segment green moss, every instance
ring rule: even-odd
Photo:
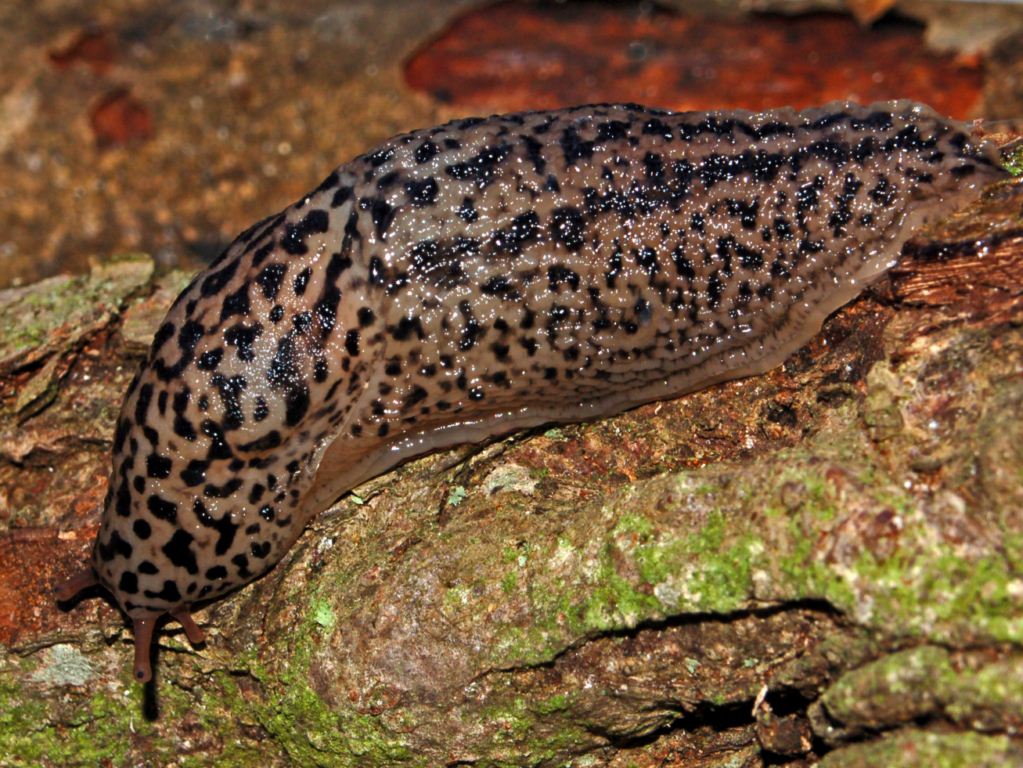
[[[527,563],[532,550],[531,542],[525,541],[513,546],[507,546],[502,549],[501,556],[502,562],[506,564],[516,564],[520,567],[525,567]]]
[[[193,754],[182,754],[177,725],[190,716],[198,720],[198,728],[206,737],[215,736],[221,745],[216,761],[217,765],[226,768],[268,764],[275,759],[283,758],[276,744],[267,744],[257,738],[242,738],[238,729],[239,723],[251,720],[245,710],[240,710],[243,714],[232,717],[225,709],[225,701],[218,691],[202,688],[185,691],[171,684],[163,684],[159,691],[161,717],[159,722],[170,726],[168,734],[160,740],[157,752],[163,756],[161,762],[172,762],[185,768],[201,768],[210,764],[210,755],[205,749],[197,749]]]
[[[884,703],[886,699],[898,698],[900,716],[907,720],[931,713],[933,699],[939,695],[940,682],[952,671],[948,653],[942,649],[932,646],[923,646],[887,655],[845,674],[825,691],[820,700],[830,717],[848,727],[875,727],[872,718],[875,709],[892,708]]]
[[[642,541],[652,536],[655,530],[653,523],[641,515],[627,512],[621,515],[612,531],[616,534],[635,533]]]
[[[989,555],[970,559],[959,556],[947,545],[938,545],[930,555],[912,556],[904,551],[882,560],[865,551],[858,560],[854,569],[870,587],[875,606],[874,613],[887,623],[894,622],[904,634],[927,634],[935,640],[955,639],[963,633],[989,637],[994,640],[1018,643],[1023,641],[1023,618],[1020,614],[1018,600],[1011,599],[1009,582],[1017,578],[1003,556]]]
[[[1001,724],[1007,722],[1011,724],[1017,721],[1019,713],[1023,711],[1023,660],[1011,658],[986,665],[967,674],[959,674],[950,668],[944,679],[945,699],[945,713],[954,721],[971,724],[984,719]]]
[[[749,595],[753,556],[761,546],[753,534],[742,532],[728,540],[730,527],[734,527],[718,509],[708,515],[704,525],[694,534],[679,539],[652,540],[649,530],[644,538],[648,540],[636,546],[632,553],[641,581],[660,590],[663,600],[660,607],[668,611],[680,608],[727,612],[740,607]]]
[[[539,714],[545,716],[561,711],[569,709],[570,703],[570,697],[566,694],[557,694],[547,699],[541,701],[534,705],[534,710]]]
[[[0,346],[4,357],[17,354],[40,345],[45,341],[51,329],[71,318],[93,311],[96,299],[95,292],[88,290],[88,278],[55,277],[32,286],[30,291],[5,307],[0,317],[10,314],[13,322],[16,313],[18,322],[5,323],[3,342]]]
[[[495,732],[495,741],[514,742],[521,741],[530,731],[534,723],[535,719],[528,706],[525,699],[520,696],[512,699],[506,703],[489,708],[483,713],[485,720],[500,726]]]
[[[158,764],[173,764],[188,768],[198,768],[209,764],[209,754],[183,752],[177,724],[189,719],[206,738],[216,739],[222,745],[217,754],[217,766],[269,765],[278,755],[274,744],[266,745],[242,735],[238,729],[238,719],[224,715],[224,700],[218,693],[197,689],[187,692],[167,682],[160,685],[157,696],[160,718],[154,722],[143,717],[143,686],[128,682],[124,688],[92,687],[95,691],[89,696],[80,695],[81,688],[67,687],[59,700],[67,702],[55,710],[53,689],[40,690],[0,680],[0,764],[11,767],[133,765],[143,760]],[[23,668],[18,672],[21,679],[32,672]]]
[[[973,657],[961,656],[954,661],[949,651],[935,646],[922,646],[888,655],[845,674],[827,689],[821,700],[831,719],[853,729],[874,729],[877,725],[875,714],[897,712],[905,720],[942,715],[949,720],[975,729],[1006,730],[1013,727],[1023,709],[1023,659],[1011,657],[991,663],[983,653]]]
[[[471,600],[472,592],[470,588],[464,585],[455,585],[445,590],[443,601],[445,608],[452,612],[458,611]]]
[[[786,468],[758,491],[756,482],[718,486],[721,507],[702,512],[702,525],[689,532],[674,531],[641,512],[650,502],[641,483],[628,494],[613,527],[596,550],[575,548],[564,535],[550,552],[538,551],[532,561],[555,565],[556,580],[544,572],[518,571],[516,585],[528,578],[532,626],[501,627],[493,651],[494,663],[542,663],[576,640],[687,612],[726,613],[748,605],[756,573],[767,593],[786,600],[823,599],[865,626],[906,637],[928,634],[947,640],[982,637],[1018,643],[1023,637],[1023,619],[1013,580],[1019,578],[1007,557],[997,554],[964,559],[949,546],[935,547],[931,527],[917,513],[916,501],[869,468],[878,480],[863,503],[897,510],[904,523],[897,549],[883,557],[872,554],[865,541],[851,559],[827,561],[821,538],[831,537],[844,503],[818,466],[803,468],[797,455],[783,460]],[[779,502],[794,481],[800,485],[796,509],[786,510]],[[700,473],[687,473],[676,478],[690,495]],[[502,585],[507,592],[513,584],[505,573]]]
[[[147,755],[157,760],[179,758],[180,746],[163,737],[155,724],[141,717],[141,686],[132,686],[133,695],[118,696],[106,689],[99,690],[72,709],[69,714],[57,715],[50,701],[45,701],[34,690],[0,681],[0,761],[4,766],[94,766],[104,764],[131,764],[144,741]],[[175,710],[174,689],[168,686],[168,691],[161,693],[161,705],[173,719]]]
[[[575,724],[571,715],[571,697],[562,693],[536,702],[520,695],[513,695],[503,702],[490,706],[481,713],[482,724],[492,732],[492,741],[485,765],[522,765],[522,755],[529,755],[530,764],[554,759],[582,743],[593,740],[581,724]]]
[[[769,590],[782,599],[824,598],[869,626],[895,627],[902,636],[923,632],[936,620],[958,628],[976,626],[980,614],[999,616],[1004,621],[984,627],[992,636],[1012,638],[1014,603],[1007,581],[1012,570],[998,557],[963,560],[950,550],[922,550],[914,543],[925,540],[930,530],[914,513],[912,500],[895,491],[871,491],[883,504],[903,511],[907,522],[895,554],[882,559],[864,552],[855,560],[834,565],[822,558],[821,541],[839,515],[834,489],[817,470],[801,471],[793,460],[787,473],[758,491],[756,483],[718,487],[720,509],[700,507],[698,527],[681,533],[641,511],[650,508],[642,484],[624,497],[623,508],[604,538],[579,546],[572,543],[582,535],[568,532],[546,541],[540,538],[501,551],[502,568],[493,575],[505,593],[526,592],[530,601],[530,624],[498,627],[490,648],[491,661],[501,666],[545,663],[574,641],[663,617],[693,611],[723,613],[745,605],[752,591],[753,573],[770,574]],[[287,666],[252,670],[266,692],[262,701],[242,703],[284,748],[295,764],[344,765],[421,764],[402,734],[415,731],[415,721],[394,727],[399,711],[379,717],[327,705],[309,685],[311,660],[325,628],[335,620],[330,601],[313,596],[305,625],[297,628]],[[498,726],[492,761],[495,766],[512,754],[553,755],[576,732],[557,723],[562,712],[571,715],[571,699],[559,694],[537,701],[514,697],[488,711],[486,717]],[[469,587],[455,586],[442,594],[444,609],[457,614],[478,599]],[[802,483],[798,510],[786,511],[779,502],[783,482]],[[687,493],[692,493],[698,473],[684,475]],[[760,508],[759,514],[746,514],[747,505]],[[728,495],[742,495],[741,507]],[[692,674],[700,662],[686,663]],[[660,493],[659,480],[649,487]]]
[[[790,594],[794,599],[821,598],[840,610],[849,611],[855,608],[857,601],[857,594],[844,576],[815,558],[818,534],[817,530],[805,531],[799,518],[793,516],[788,518],[786,528],[790,539],[772,555],[778,571],[783,578],[784,592]],[[814,519],[823,521],[827,516],[815,514],[812,508],[810,514]],[[775,509],[773,513],[784,517],[785,512]]]
[[[876,766],[895,768],[925,766],[929,768],[999,768],[1017,763],[1020,753],[1005,736],[987,736],[969,732],[961,733],[934,733],[913,729],[893,732],[875,740],[850,745],[829,753],[819,762],[820,768],[866,768]]]
[[[659,613],[660,605],[656,597],[640,591],[618,572],[615,564],[614,545],[609,542],[602,547],[594,586],[580,609],[587,632],[603,632],[614,629],[634,626],[644,619]]]
[[[413,761],[413,752],[383,728],[379,718],[350,711],[333,712],[309,686],[308,682],[289,674],[291,679],[283,690],[278,686],[274,688],[284,695],[268,706],[262,707],[257,717],[285,748],[292,760],[301,765],[340,765],[363,766],[390,764],[399,761],[411,764],[425,764],[422,758]]]
[[[674,566],[678,563],[679,557],[683,555],[685,547],[683,543],[678,541],[661,544],[639,546],[634,554],[635,560],[640,577],[646,584],[655,585],[660,584],[668,580],[674,574]]]
[[[704,611],[723,613],[732,611],[742,606],[748,598],[751,588],[752,563],[751,558],[760,547],[757,538],[747,531],[733,536],[733,542],[729,544],[726,539],[731,524],[721,512],[717,511],[709,515],[705,525],[696,535],[686,541],[688,551],[683,553],[676,564],[681,567],[688,561],[695,561],[695,568],[687,586],[688,593],[697,595],[695,602],[691,607]]]
[[[489,657],[496,661],[510,660],[514,663],[526,666],[547,663],[562,647],[563,637],[558,628],[549,629],[535,622],[526,626],[509,625],[501,628],[496,634],[494,642],[489,650]],[[582,625],[581,620],[566,622],[571,627],[577,627],[579,632],[569,630],[570,635],[581,635]]]
[[[785,539],[769,544],[771,560],[762,564],[781,579],[782,592],[792,598],[823,598],[838,609],[855,614],[864,623],[911,636],[930,633],[947,640],[971,632],[1000,641],[1019,642],[1023,637],[1019,597],[1013,597],[1012,581],[1019,577],[1010,536],[1003,553],[965,559],[950,546],[933,544],[933,533],[917,512],[917,501],[870,470],[874,481],[870,491],[876,508],[890,507],[901,516],[904,526],[895,552],[880,558],[864,547],[851,563],[829,563],[821,559],[821,535],[828,535],[841,505],[832,488],[818,473],[791,469],[782,475],[763,512],[772,530],[785,531]],[[788,512],[771,500],[781,497],[786,482],[799,482],[806,492],[799,502],[798,512]]]
[[[1018,577],[1023,575],[1023,533],[1007,532],[1003,537],[1002,547],[1008,568]],[[1023,488],[1023,478],[1019,483]]]
[[[564,580],[561,566],[530,576],[531,626],[510,625],[500,628],[491,651],[491,659],[499,665],[544,663],[561,650],[568,641],[629,627],[685,610],[729,612],[744,604],[751,592],[752,557],[762,545],[752,534],[727,535],[729,524],[721,512],[712,512],[697,531],[675,538],[657,532],[653,521],[634,513],[623,513],[595,554],[586,554],[574,548],[566,538],[560,537],[549,556],[539,555],[532,560],[539,563],[567,565],[574,578]],[[507,590],[509,583],[507,575],[501,586]]]
[[[309,683],[313,652],[321,639],[325,627],[322,620],[337,621],[329,600],[314,593],[309,600],[310,609],[304,621],[295,626],[291,636],[291,650],[287,664],[268,668],[253,660],[249,668],[250,674],[262,684],[267,695],[256,701],[242,696],[233,677],[219,677],[230,700],[269,731],[295,764],[315,766],[369,766],[402,764],[425,765],[424,758],[414,754],[400,735],[389,729],[381,717],[342,708],[333,708],[322,700]]]
[[[804,508],[815,521],[828,522],[834,520],[838,514],[838,506],[832,486],[821,476],[815,472],[807,472],[802,475],[803,484],[807,492],[807,498]]]
[[[134,739],[150,740],[152,754],[164,753],[164,745],[156,738],[154,725],[142,718],[138,700],[132,696],[114,701],[107,692],[98,692],[84,702],[69,722],[61,722],[51,709],[52,705],[36,697],[36,692],[4,682],[0,684],[0,753],[4,766],[93,766],[106,763],[123,764],[128,763]]]
[[[1007,170],[1014,176],[1019,176],[1023,175],[1023,144],[1021,144],[1002,156],[1003,167]]]
[[[321,628],[328,631],[332,629],[336,624],[337,620],[332,607],[328,601],[324,600],[316,600],[311,603],[311,618]]]
[[[91,275],[75,277],[60,276],[44,280],[26,289],[10,302],[0,306],[0,325],[4,330],[0,342],[0,360],[17,355],[43,344],[55,328],[65,325],[76,331],[101,317],[104,312],[117,308],[126,297],[150,280],[153,269],[153,260],[142,254],[124,254],[94,269]]]

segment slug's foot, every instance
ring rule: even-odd
[[[95,586],[99,583],[93,568],[89,566],[71,577],[64,582],[57,586],[55,590],[58,602],[65,602],[70,600],[83,590],[89,587]]]
[[[141,683],[148,683],[152,678],[151,653],[152,641],[156,625],[160,617],[156,615],[133,619],[134,641],[134,678]],[[188,611],[181,610],[168,614],[181,624],[189,641],[193,645],[199,645],[205,642],[205,633],[195,622]]]

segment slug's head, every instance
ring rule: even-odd
[[[155,333],[150,353],[124,399],[113,440],[110,481],[88,572],[68,582],[58,594],[64,600],[91,582],[104,586],[135,625],[137,680],[150,677],[149,650],[154,624],[168,615],[182,623],[191,641],[203,638],[188,613],[197,604],[219,598],[264,574],[286,552],[303,527],[302,511],[317,451],[330,430],[324,420],[335,413],[315,399],[329,369],[323,341],[331,327],[349,322],[337,308],[341,295],[331,281],[331,267],[317,272],[311,267],[332,242],[324,210],[312,216],[304,203],[252,227],[182,292]]]
[[[303,509],[317,454],[332,428],[325,420],[344,417],[340,393],[331,408],[324,405],[317,390],[333,386],[327,381],[331,360],[324,345],[331,329],[351,322],[343,313],[335,281],[345,259],[333,254],[326,269],[312,269],[328,248],[337,249],[326,211],[303,202],[250,228],[180,294],[155,334],[150,352],[124,399],[114,436],[110,480],[89,571],[65,584],[58,594],[64,600],[92,582],[105,588],[136,626],[136,679],[150,678],[149,646],[154,624],[168,615],[182,623],[193,642],[203,636],[188,615],[195,605],[218,598],[264,574],[286,552],[304,526]]]
[[[157,626],[167,615],[180,622],[192,644],[204,642],[204,634],[191,617],[189,602],[183,593],[188,589],[187,574],[199,570],[194,555],[189,558],[187,547],[181,548],[185,531],[172,532],[165,541],[154,535],[152,516],[141,513],[139,506],[146,506],[145,485],[150,478],[134,476],[131,471],[135,463],[131,455],[139,451],[139,442],[126,415],[122,412],[113,459],[113,470],[89,566],[57,588],[57,598],[67,602],[83,589],[96,585],[103,587],[132,622],[135,647],[133,676],[141,683],[152,679],[152,639]],[[137,380],[125,403],[137,400],[139,386]],[[167,518],[170,514],[172,502],[168,499],[167,506],[159,508]],[[150,460],[150,470],[162,474],[157,465]],[[138,428],[140,434],[154,427]],[[189,562],[181,563],[182,556]]]
[[[150,646],[155,625],[168,615],[182,624],[191,642],[201,642],[203,635],[188,614],[195,604],[221,597],[264,573],[289,546],[295,529],[290,523],[289,502],[297,498],[302,478],[294,452],[304,443],[299,438],[282,450],[278,422],[260,412],[262,378],[253,373],[250,360],[224,360],[213,373],[210,364],[221,357],[222,335],[213,333],[195,340],[182,339],[189,326],[181,304],[169,315],[164,327],[186,328],[169,339],[156,338],[150,357],[125,398],[114,439],[110,480],[88,572],[66,584],[59,595],[64,600],[85,586],[96,582],[108,591],[135,626],[135,678],[146,682],[151,677]],[[182,342],[193,350],[186,357],[180,352]],[[258,421],[245,414],[253,409],[261,415]]]
[[[154,525],[139,508],[146,505],[146,485],[152,478],[146,476],[144,459],[142,474],[134,475],[135,457],[141,450],[140,439],[155,438],[154,426],[132,422],[129,402],[137,411],[141,380],[147,375],[144,369],[133,384],[120,416],[113,455],[113,469],[101,516],[101,526],[94,543],[90,565],[57,587],[56,594],[59,601],[68,602],[84,589],[97,585],[103,587],[132,621],[135,647],[133,676],[140,682],[149,682],[152,677],[152,639],[158,623],[167,615],[179,621],[192,644],[203,643],[204,634],[191,617],[188,602],[181,591],[188,588],[181,582],[178,545],[184,532],[161,542],[154,535]],[[149,460],[149,475],[165,475],[162,466],[170,467],[174,463]],[[172,503],[168,501],[166,506],[154,508],[163,513],[169,524],[176,525],[176,518],[171,516]],[[190,561],[190,570],[197,570],[194,555]]]
[[[262,575],[286,551],[301,528],[296,513],[313,443],[301,417],[311,409],[305,375],[312,365],[304,351],[309,333],[299,333],[294,322],[277,335],[280,307],[265,298],[261,283],[246,269],[244,248],[236,247],[182,293],[156,334],[148,357],[125,397],[114,435],[110,481],[88,572],[68,582],[58,594],[64,600],[92,582],[105,588],[135,625],[136,656],[135,677],[144,681],[150,678],[149,646],[155,624],[168,615],[181,622],[193,642],[203,637],[188,615],[196,604],[218,598]],[[236,278],[229,286],[225,273]]]

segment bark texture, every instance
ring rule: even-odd
[[[144,688],[130,681],[130,633],[111,604],[90,599],[65,612],[55,606],[50,587],[78,567],[88,552],[105,488],[109,442],[120,398],[161,316],[188,276],[154,276],[148,257],[125,258],[80,277],[60,277],[0,294],[0,765],[497,765],[718,766],[1023,765],[1023,313],[1023,185],[1010,182],[907,246],[903,261],[884,282],[832,316],[819,336],[773,372],[593,423],[521,434],[493,445],[426,456],[356,490],[315,522],[280,566],[263,579],[198,614],[211,639],[194,651],[174,625],[161,636],[156,685]]]

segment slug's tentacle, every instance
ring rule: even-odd
[[[189,612],[183,610],[170,613],[171,617],[181,624],[189,641],[193,645],[200,645],[204,643],[206,638],[205,633],[196,623]]]
[[[152,640],[158,616],[149,616],[133,619],[134,647],[134,678],[141,683],[148,683],[152,678],[151,656],[152,650]]]
[[[133,626],[135,655],[134,678],[141,683],[149,682],[152,677],[151,659],[153,635],[160,616],[147,616],[133,619]],[[89,566],[68,579],[56,588],[57,601],[64,602],[70,600],[83,590],[99,584],[93,567]],[[195,622],[188,610],[170,612],[171,617],[181,624],[190,643],[196,646],[205,642],[205,633]]]
[[[82,591],[88,588],[99,584],[94,568],[89,565],[57,586],[55,590],[58,601],[63,602],[69,601]]]
[[[803,111],[673,113],[626,104],[471,118],[405,134],[341,166],[302,200],[248,229],[178,297],[154,338],[148,358],[125,398],[114,438],[112,473],[94,553],[95,576],[136,623],[136,676],[149,680],[149,651],[156,618],[170,613],[195,643],[203,639],[188,610],[250,582],[275,566],[312,518],[352,487],[414,456],[453,444],[486,440],[517,429],[594,418],[770,369],[816,334],[825,318],[892,266],[913,229],[976,199],[985,185],[1006,177],[994,148],[970,136],[969,129],[910,101],[865,106],[842,102]],[[63,595],[95,579],[84,575],[64,585]]]

